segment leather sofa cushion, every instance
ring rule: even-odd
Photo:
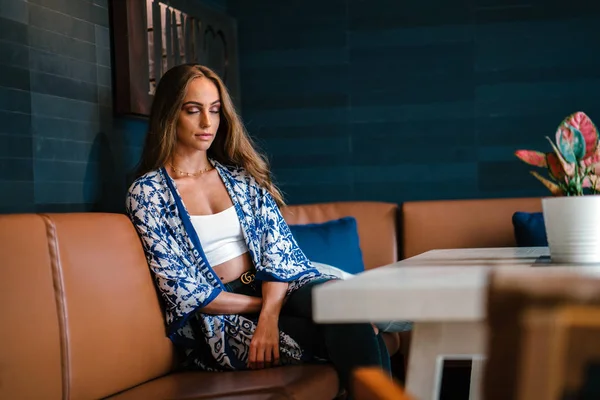
[[[51,241],[51,246],[58,246],[58,262],[62,273],[63,291],[57,294],[64,302],[68,345],[65,372],[69,385],[68,398],[99,398],[107,396],[168,373],[174,367],[172,344],[166,336],[164,322],[157,295],[137,233],[125,215],[96,213],[74,214],[53,214],[48,217],[50,228],[56,231],[56,239]]]
[[[398,260],[397,221],[397,212],[398,208],[396,204],[379,202],[333,202],[327,203],[304,205],[292,205],[283,207],[282,213],[288,225],[316,223],[321,223],[352,215],[357,221],[360,245],[362,251],[365,268],[369,269],[393,263]]]
[[[175,373],[146,383],[111,397],[110,400],[122,400],[203,399],[225,398],[238,399],[286,399],[329,400],[335,397],[337,393],[338,383],[337,375],[331,366],[325,365],[303,365],[283,368],[274,368],[255,371],[223,372],[187,372]]]
[[[57,308],[61,306],[54,297],[53,270],[51,266],[46,227],[42,218],[37,215],[9,215],[0,217],[0,259],[2,274],[0,297],[0,371],[0,399],[63,398],[61,378],[61,342]]]
[[[462,248],[500,247],[516,246],[512,221],[512,215],[517,211],[535,212],[541,210],[541,198],[510,198],[505,199],[429,201],[407,202],[402,205],[402,239],[403,257],[408,258],[433,249]]]

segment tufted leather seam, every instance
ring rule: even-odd
[[[68,313],[66,305],[64,289],[64,280],[58,245],[58,239],[55,224],[48,215],[40,214],[44,221],[46,226],[46,232],[48,243],[56,305],[59,322],[59,327],[61,354],[61,368],[63,399],[70,399],[70,383],[71,379],[70,362],[69,336],[68,329]]]

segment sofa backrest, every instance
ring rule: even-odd
[[[0,293],[0,398],[66,398],[79,399],[102,398],[168,373],[174,367],[174,352],[167,335],[157,295],[138,236],[129,220],[124,215],[87,213],[83,214],[23,215],[0,216],[0,263],[2,274],[2,289]]]
[[[157,295],[138,235],[130,221],[125,215],[92,213],[81,213],[44,215],[50,234],[51,261],[59,272],[56,278],[60,283],[55,292],[60,307],[59,316],[66,341],[63,363],[68,392],[67,397],[76,399],[104,397],[165,374],[171,370],[174,364],[172,344],[166,336],[164,321]]]
[[[289,225],[316,223],[320,223],[348,216],[354,217],[357,223],[360,245],[362,251],[365,268],[369,269],[393,263],[398,261],[398,240],[397,236],[398,226],[398,206],[392,203],[376,202],[333,202],[327,203],[285,206],[282,210],[282,214]]]
[[[514,231],[512,223],[512,216],[515,211],[535,212],[542,211],[541,198],[507,198],[501,199],[430,201],[407,202],[402,205],[402,229],[401,238],[403,259],[434,249],[496,247],[506,247],[515,246]]]
[[[54,272],[51,267],[46,226],[42,218],[37,215],[0,215],[0,269],[2,278],[0,296],[0,399],[28,399],[43,398],[56,399],[63,398],[62,377],[61,369],[62,363],[61,353],[64,335],[59,323],[54,286]]]

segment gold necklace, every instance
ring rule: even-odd
[[[169,163],[169,164],[173,170],[177,173],[182,176],[195,177],[200,176],[209,171],[213,169],[213,166],[211,165],[203,169],[196,172],[191,172],[193,173],[183,171],[178,169],[174,166],[172,162]]]

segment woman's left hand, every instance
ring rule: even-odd
[[[251,341],[249,349],[248,366],[251,369],[260,369],[278,365],[279,361],[279,337],[278,318],[267,316],[261,314],[255,331]]]

